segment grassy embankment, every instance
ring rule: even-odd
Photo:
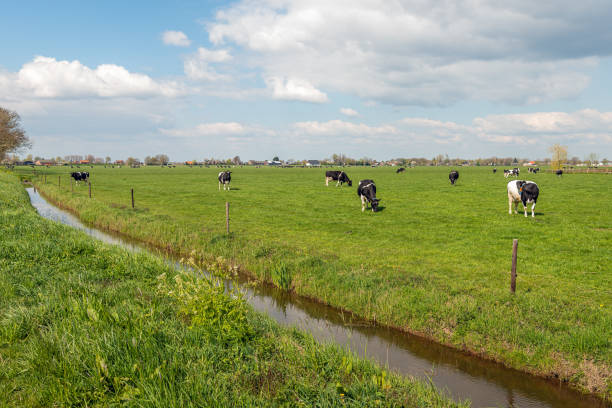
[[[324,169],[234,168],[231,192],[219,192],[216,179],[218,168],[162,168],[116,169],[91,168],[94,199],[87,199],[87,186],[80,186],[71,194],[66,168],[48,168],[48,184],[39,184],[45,194],[99,227],[118,231],[180,253],[194,252],[206,262],[217,256],[235,263],[252,275],[376,321],[417,333],[539,375],[557,377],[585,391],[612,397],[612,219],[612,178],[606,175],[580,174],[559,177],[544,173],[524,177],[538,182],[541,190],[536,219],[507,214],[506,178],[488,168],[461,168],[458,185],[450,186],[447,168],[416,168],[399,175],[391,168],[347,168],[355,187],[324,187]],[[355,185],[364,177],[376,180],[383,211],[361,213]],[[514,296],[508,292],[512,238],[519,238],[518,290]],[[231,236],[225,236],[224,201],[231,201]],[[136,210],[130,209],[130,188],[135,188]],[[57,174],[66,174],[58,192]]]
[[[216,282],[171,270],[161,259],[145,254],[136,254],[93,240],[81,232],[40,218],[30,205],[26,194],[16,178],[0,171],[0,406],[150,406],[169,407],[202,406],[386,406],[437,407],[458,406],[444,399],[430,386],[387,373],[371,363],[362,361],[332,346],[322,346],[300,331],[284,329],[249,308],[241,299],[227,296]]]

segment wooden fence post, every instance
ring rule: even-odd
[[[516,288],[516,281],[517,271],[516,273],[517,259],[518,239],[513,239],[512,258],[511,280],[511,292],[515,294]]]
[[[228,235],[230,232],[230,227],[229,210],[230,206],[229,202],[226,202],[226,231]]]
[[[131,192],[131,200],[132,208],[133,210],[135,206],[134,205],[134,190],[132,187]]]
[[[91,198],[91,183],[89,180],[88,184],[89,186],[89,198]]]

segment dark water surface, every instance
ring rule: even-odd
[[[406,375],[424,379],[428,378],[439,388],[446,390],[454,399],[461,400],[470,399],[473,407],[543,408],[548,407],[563,408],[610,407],[606,403],[596,398],[584,396],[560,384],[506,368],[499,364],[493,363],[400,331],[381,327],[347,317],[337,310],[266,285],[253,286],[240,279],[235,283],[244,291],[246,300],[257,310],[266,314],[284,326],[293,326],[310,333],[321,342],[331,342],[349,349],[362,357],[374,360],[393,371]],[[31,188],[27,188],[31,203],[43,217],[77,228],[104,242],[121,246],[133,251],[147,250],[164,257],[173,265],[178,265],[176,260],[133,240],[86,226],[75,216],[52,205]]]

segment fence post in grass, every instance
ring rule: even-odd
[[[517,259],[518,239],[513,239],[512,258],[511,280],[511,292],[515,294],[516,288],[516,278],[517,272],[516,274]]]
[[[134,209],[134,190],[132,187],[131,192],[131,199],[132,209]]]
[[[230,227],[229,210],[230,206],[229,202],[226,202],[226,207],[225,205],[226,213],[226,233],[229,234],[230,232]]]
[[[89,198],[91,198],[91,183],[89,180],[88,184],[89,188]]]

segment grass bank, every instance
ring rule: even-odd
[[[556,378],[582,390],[612,398],[612,216],[612,177],[596,174],[574,174],[561,177],[544,173],[528,176],[542,189],[535,219],[507,215],[506,179],[489,168],[461,168],[458,185],[452,187],[448,181],[448,168],[415,168],[398,175],[390,168],[353,168],[346,170],[354,182],[370,177],[376,181],[383,211],[362,213],[354,188],[324,187],[324,169],[235,168],[232,177],[233,191],[219,193],[216,178],[218,168],[162,168],[116,169],[92,168],[93,198],[89,200],[87,186],[70,187],[66,168],[47,169],[47,183],[37,182],[45,194],[99,227],[120,232],[179,253],[194,253],[206,263],[219,256],[260,279],[379,322],[413,332],[531,373]],[[519,238],[518,290],[514,296],[509,293],[510,252],[513,238]],[[231,235],[225,235],[225,200],[231,203]],[[136,208],[131,210],[130,189],[135,189]],[[64,182],[58,188],[57,179],[61,174]]]
[[[447,400],[430,386],[390,374],[335,347],[318,345],[311,337],[296,330],[284,329],[252,310],[238,297],[229,297],[216,282],[171,270],[161,259],[142,253],[134,254],[93,240],[83,233],[40,218],[30,205],[25,192],[15,177],[0,173],[0,406],[148,406],[171,407],[200,406],[368,406],[455,407],[464,406]]]

